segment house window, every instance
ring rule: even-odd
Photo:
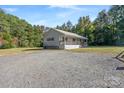
[[[75,41],[75,38],[73,38],[73,41]]]
[[[80,38],[80,43],[82,41]]]
[[[54,38],[52,36],[51,38],[47,38],[47,41],[54,41]]]
[[[67,41],[68,39],[66,36],[65,40]]]
[[[62,41],[64,42],[64,37],[62,37]]]

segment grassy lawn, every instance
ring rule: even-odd
[[[90,52],[95,53],[102,53],[100,54],[106,53],[117,54],[123,51],[124,51],[124,47],[115,47],[111,46],[109,47],[105,46],[107,47],[93,47],[81,48],[75,49],[71,49],[71,51],[76,52],[83,52],[92,53]]]
[[[22,53],[30,53],[38,51],[39,51],[43,48],[13,48],[11,49],[0,49],[0,56],[10,55]]]

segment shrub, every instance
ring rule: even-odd
[[[0,47],[4,49],[11,48],[17,47],[15,45],[10,42],[6,40],[4,40],[4,42],[2,46]]]

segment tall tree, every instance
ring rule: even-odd
[[[106,11],[104,10],[103,10],[100,12],[99,13],[97,17],[94,22],[95,29],[94,32],[95,41],[94,39],[95,42],[93,42],[99,45],[107,45],[112,44],[112,39],[113,41],[112,34],[111,28],[112,28],[110,17]]]
[[[90,45],[93,41],[93,37],[94,38],[92,34],[92,33],[94,29],[94,27],[91,21],[90,20],[89,16],[84,16],[86,17],[80,17],[78,21],[78,25],[77,23],[76,28],[77,33],[88,38],[88,42]]]
[[[68,30],[66,24],[67,23],[63,23],[61,27],[61,30],[67,31]]]
[[[116,5],[112,6],[108,12],[112,19],[112,23],[115,29],[116,27],[116,30],[114,32],[117,34],[115,35],[116,41],[117,46],[118,45],[123,44],[124,40],[123,38],[124,34],[124,29],[123,31],[124,26],[122,25],[124,21],[123,22],[124,18],[124,6],[122,5]]]
[[[43,33],[42,35],[43,27],[41,26],[36,26],[38,27],[33,26],[26,21],[10,14],[6,14],[1,8],[0,11],[0,36],[3,40],[4,38],[4,46],[9,46],[7,47],[6,48],[12,47],[11,46],[12,43],[9,41],[14,41],[14,39],[18,39],[16,40],[17,42],[16,47],[34,47],[41,46],[43,41],[42,42],[42,37]],[[7,45],[9,44],[10,44],[10,45]],[[6,37],[8,38],[5,38]]]
[[[37,46],[38,47],[43,45],[43,28],[45,27],[41,26],[37,25],[38,26],[34,25],[33,29],[34,27],[34,34],[35,34],[34,38],[35,46]]]
[[[69,21],[66,23],[67,29],[67,31],[72,32],[73,23],[72,25],[71,21]]]
[[[56,28],[62,30],[72,32],[73,24],[72,25],[71,21],[69,21],[67,22],[62,24],[61,26],[57,25]]]

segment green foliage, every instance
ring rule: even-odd
[[[73,23],[72,25],[71,21],[69,21],[66,23],[67,27],[67,31],[71,32],[72,27],[73,29]]]
[[[89,16],[86,16],[80,17],[77,23],[78,24],[73,25],[70,20],[67,22],[62,24],[61,26],[57,25],[56,28],[59,29],[71,32],[76,33],[82,36],[84,36],[88,38],[88,44],[91,45],[124,45],[124,6],[122,5],[114,5],[113,7],[112,5],[109,11],[103,10],[99,12],[97,18],[93,21],[90,20]],[[24,20],[21,19],[15,16],[8,14],[5,13],[4,10],[0,9],[0,38],[2,38],[4,42],[2,46],[0,46],[0,47],[4,48],[21,47],[39,47],[43,45],[43,26],[35,25],[33,26]],[[18,40],[14,40],[15,37]]]
[[[4,49],[9,48],[13,48],[14,46],[12,43],[6,40],[4,40],[4,44],[0,47]]]
[[[0,14],[4,14],[5,13],[3,9],[0,8]]]
[[[124,5],[116,5],[112,6],[110,10],[109,9],[108,13],[111,17],[111,21],[112,19],[111,23],[115,26],[113,27],[117,29],[114,31],[116,34],[115,36],[116,40],[116,44],[119,45],[124,45],[124,29],[123,31],[124,25],[123,26],[124,22],[123,24],[124,20]]]
[[[8,33],[10,32],[5,31],[7,32],[1,32],[0,37],[2,37],[4,41],[3,46],[2,44],[1,48],[13,48],[14,46],[13,42],[12,44],[12,39],[10,34]]]
[[[82,36],[84,36],[88,38],[88,41],[89,45],[124,45],[124,5],[115,5],[111,6],[111,7],[109,11],[103,10],[99,12],[97,17],[92,23],[90,20],[89,16],[86,16],[80,17],[77,24],[69,26],[70,28],[70,30],[67,29],[67,25],[66,24],[68,23],[65,23],[61,26],[59,26],[55,27],[62,30],[66,30],[67,31],[76,33]],[[70,22],[69,23],[70,25]]]
[[[93,40],[94,37],[92,33],[93,33],[94,29],[94,27],[91,21],[90,20],[89,16],[85,16],[87,17],[80,17],[78,21],[78,25],[77,23],[76,28],[77,33],[81,35],[82,36],[84,36],[88,38],[88,43],[91,44],[92,44]]]
[[[102,45],[107,45],[112,43],[113,42],[109,40],[112,40],[111,34],[112,34],[111,28],[111,24],[109,22],[109,16],[105,10],[103,10],[100,12],[99,13],[97,17],[94,22],[95,28],[94,32],[93,33],[95,38],[93,39],[95,39],[94,42],[95,44]]]
[[[73,24],[72,25],[71,21],[66,22],[68,23],[64,23],[60,26],[57,25],[56,28],[62,30],[72,32]]]
[[[24,20],[21,19],[15,16],[8,14],[5,13],[4,10],[0,9],[0,37],[3,37],[1,38],[5,41],[4,42],[3,46],[0,47],[4,48],[19,47],[39,47],[41,46],[43,41],[41,40],[43,40],[42,37],[42,33],[43,31],[42,26],[33,26]],[[16,43],[18,44],[13,44],[14,37],[15,38],[17,38],[17,42]]]

